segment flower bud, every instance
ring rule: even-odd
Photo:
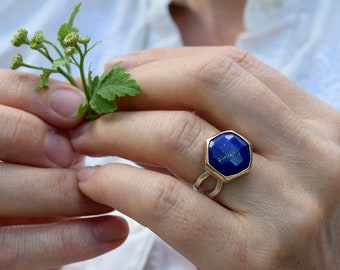
[[[78,39],[79,39],[79,35],[78,32],[72,32],[70,33],[64,38],[63,43],[64,46],[73,46],[77,45]]]
[[[15,33],[11,41],[11,42],[14,46],[18,47],[25,43],[27,41],[27,37],[28,31],[22,28],[21,28],[17,30],[16,35]]]
[[[30,42],[30,47],[33,49],[37,50],[41,48],[43,44],[44,38],[43,32],[39,30],[35,32],[33,37],[32,38]]]
[[[66,47],[64,51],[65,55],[69,56],[73,55],[76,51],[75,47],[73,47],[69,46],[71,47]]]
[[[20,54],[16,54],[13,58],[11,64],[11,69],[15,70],[16,69],[22,66],[23,64],[23,56]]]
[[[87,36],[80,36],[78,40],[79,43],[82,44],[88,44],[89,43],[91,39],[90,36],[86,35]]]

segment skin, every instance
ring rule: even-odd
[[[243,12],[246,4],[246,0],[208,0],[181,0],[177,1],[173,1],[169,8],[174,21],[181,33],[183,42],[186,45],[191,46],[204,45],[202,46],[213,45],[234,45],[239,34],[245,30],[243,19]]]
[[[119,102],[124,111],[103,117],[97,121],[77,128],[81,121],[71,116],[79,103],[83,102],[83,96],[79,91],[64,83],[52,81],[49,91],[32,91],[38,78],[32,75],[0,70],[0,108],[2,115],[1,154],[0,189],[0,269],[54,269],[65,264],[87,259],[113,249],[123,242],[128,232],[126,222],[116,217],[81,219],[75,217],[103,213],[116,208],[149,227],[201,269],[336,269],[338,264],[339,206],[338,198],[340,174],[338,166],[329,166],[340,158],[339,112],[316,100],[278,73],[240,50],[229,47],[199,47],[139,52],[121,59],[143,87],[143,95]],[[210,45],[233,44],[244,27],[241,20],[244,1],[186,0],[172,6],[172,14],[187,45]],[[203,170],[203,147],[205,139],[224,129],[234,129],[251,141],[254,147],[254,162],[251,172],[225,185],[220,194],[212,200],[192,190],[191,186]],[[112,164],[97,168],[79,168],[82,158],[74,150],[91,155],[119,155],[141,163],[145,170],[124,165]],[[193,36],[185,21],[193,27],[202,26],[201,37]],[[222,18],[217,15],[221,8],[223,4],[229,15]],[[206,188],[214,187],[215,181],[211,179],[204,184]],[[68,129],[72,129],[72,146],[69,140]],[[77,185],[79,179],[79,188],[89,197],[80,193]],[[76,93],[77,98],[71,98],[69,93]],[[114,131],[122,135],[112,138]],[[216,29],[223,29],[223,36]],[[88,197],[99,202],[94,204]]]
[[[77,126],[82,120],[72,116],[79,103],[84,101],[84,97],[80,90],[75,89],[68,84],[51,80],[51,86],[49,90],[33,91],[34,87],[38,80],[38,76],[11,71],[0,70],[0,103],[1,123],[0,144],[1,150],[0,161],[0,269],[55,269],[63,265],[97,256],[110,250],[121,244],[127,236],[128,230],[126,222],[120,218],[114,217],[88,218],[80,219],[75,217],[104,213],[112,210],[112,208],[95,203],[82,194],[79,190],[77,182],[76,168],[82,164],[82,157],[74,151],[65,130]]]
[[[82,157],[75,152],[69,140],[68,130],[75,128],[83,120],[72,117],[79,103],[84,103],[84,94],[67,84],[52,80],[48,91],[32,91],[38,80],[38,76],[6,70],[0,70],[0,107],[2,132],[0,134],[1,159],[0,182],[1,186],[0,195],[0,247],[2,251],[0,255],[0,268],[9,269],[55,269],[65,264],[88,259],[106,252],[120,245],[127,236],[128,230],[126,222],[118,217],[106,217],[86,219],[77,219],[78,216],[94,215],[112,211],[112,208],[95,203],[81,193],[77,185],[76,169],[82,164]],[[196,6],[193,0],[194,5],[189,9],[182,9],[182,16],[187,12],[192,13],[191,8],[208,10],[213,12],[201,22],[212,22],[208,17],[216,12],[208,6]],[[178,19],[177,11],[172,11],[178,23],[186,16]],[[212,30],[213,24],[206,30]]]
[[[340,158],[340,112],[314,98],[276,71],[239,49],[232,47],[188,47],[148,50],[120,58],[125,63],[133,77],[142,85],[143,95],[121,101],[121,112],[105,116],[95,121],[82,126],[72,133],[74,148],[81,153],[91,155],[118,155],[145,165],[145,169],[118,164],[111,164],[96,168],[84,168],[78,171],[80,189],[93,200],[109,205],[135,219],[152,230],[200,269],[336,269],[339,264],[339,253],[340,168],[333,163]],[[224,185],[221,192],[213,200],[193,190],[191,186],[203,171],[205,139],[221,131],[230,129],[234,130],[247,138],[253,145],[254,151],[252,168],[249,173]],[[209,188],[215,184],[215,180],[211,178],[204,187]]]

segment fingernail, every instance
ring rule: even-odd
[[[105,69],[109,69],[115,64],[118,62],[121,62],[120,66],[125,68],[128,69],[134,67],[136,62],[137,56],[137,54],[135,53],[131,53],[129,54],[117,57],[111,60],[105,65]]]
[[[72,164],[74,160],[75,156],[75,153],[73,149],[71,144],[67,138],[53,131],[50,132],[46,134],[44,143],[46,156],[55,164],[62,167],[66,167]]]
[[[86,102],[84,96],[79,92],[80,93],[70,90],[56,90],[51,96],[51,108],[60,115],[66,117],[72,117],[75,113],[79,105]]]
[[[94,225],[93,229],[95,237],[100,241],[104,242],[108,242],[115,241],[123,239],[127,236],[128,230],[128,226],[127,222],[123,219],[118,217],[113,218],[107,218],[102,221],[100,221]]]
[[[86,182],[95,171],[98,167],[83,167],[85,168],[81,168],[78,172],[77,175],[79,182],[83,182],[82,183]]]

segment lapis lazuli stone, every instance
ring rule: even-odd
[[[208,153],[207,162],[215,171],[219,172],[222,176],[227,177],[235,175],[240,173],[250,168],[251,162],[251,148],[248,142],[247,142],[241,137],[235,133],[231,131],[226,131],[212,138],[208,142]]]

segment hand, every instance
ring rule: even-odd
[[[134,98],[122,100],[120,106],[124,111],[105,116],[80,128],[73,133],[73,144],[76,150],[88,155],[118,155],[145,165],[145,169],[116,164],[107,165],[99,168],[86,168],[79,171],[80,187],[85,194],[94,200],[112,207],[132,217],[152,230],[201,269],[335,269],[339,266],[340,200],[340,112],[312,97],[282,75],[239,49],[228,47],[207,48],[194,48],[159,49],[136,53],[121,59],[129,67],[129,71],[142,87],[143,94]],[[221,192],[213,200],[193,190],[192,185],[203,171],[205,140],[221,131],[232,129],[247,138],[253,145],[253,164],[249,173],[224,184]],[[212,177],[206,185],[213,186],[217,183]]]
[[[71,116],[84,97],[80,90],[75,89],[67,84],[52,80],[50,89],[34,90],[34,85],[38,80],[37,76],[13,71],[0,70],[0,150],[0,269],[49,269],[96,256],[110,250],[123,242],[127,234],[126,222],[116,217],[107,217],[87,219],[79,219],[74,217],[104,213],[113,209],[96,203],[87,198],[79,191],[76,174],[74,167],[81,162],[81,156],[74,151],[65,130],[72,128],[79,124],[82,120]]]

